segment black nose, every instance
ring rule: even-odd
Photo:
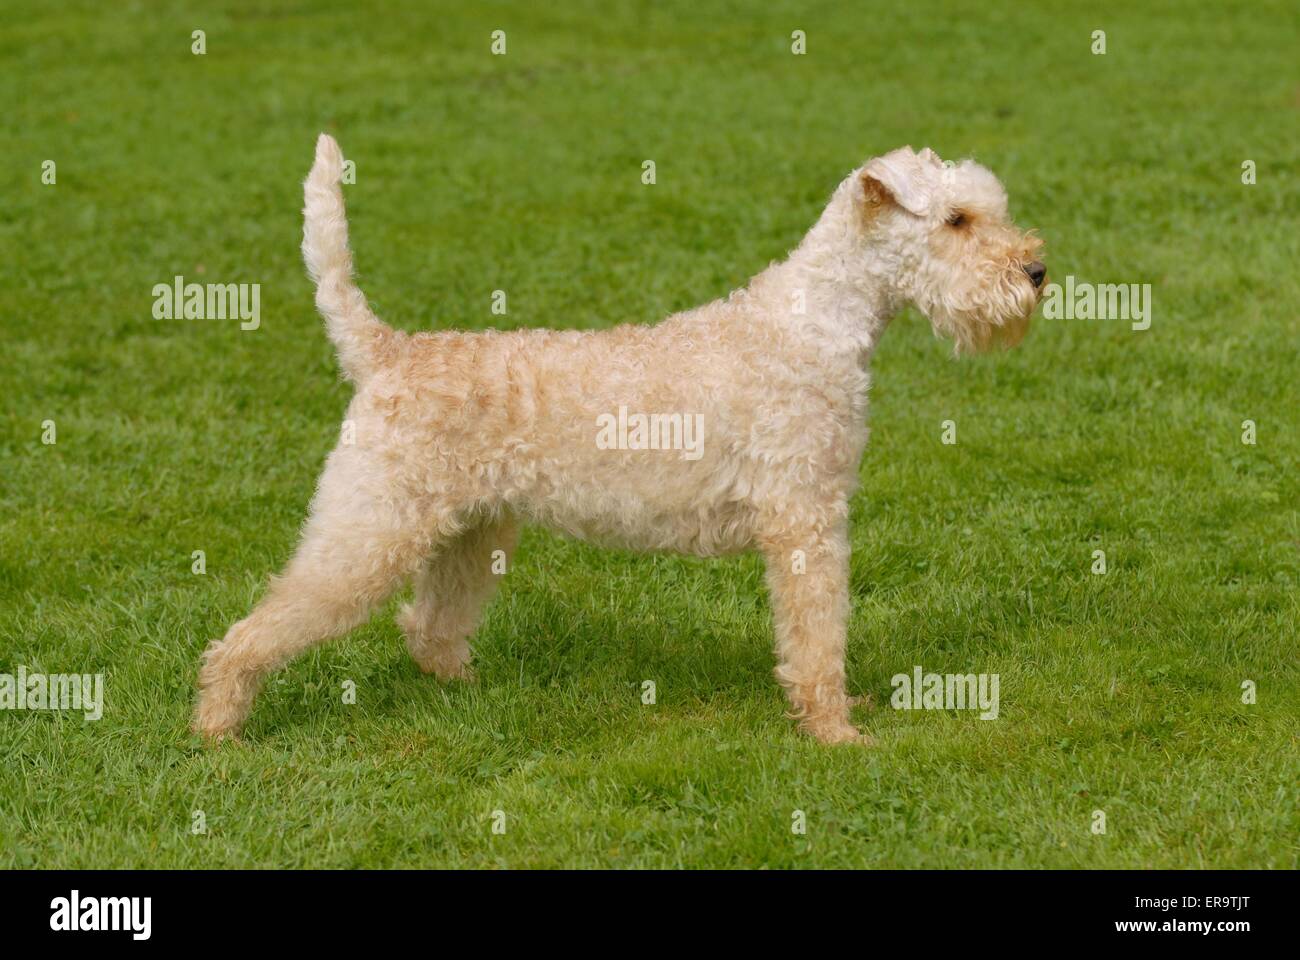
[[[1038,261],[1034,261],[1024,266],[1024,270],[1036,288],[1041,287],[1043,281],[1046,275],[1046,268],[1044,264]]]

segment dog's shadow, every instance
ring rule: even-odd
[[[750,556],[710,559],[624,553],[570,544],[580,557],[561,560],[545,547],[518,565],[488,609],[473,639],[475,682],[445,681],[423,674],[407,654],[393,616],[400,602],[394,601],[349,636],[310,653],[270,678],[245,731],[251,740],[311,729],[338,736],[361,722],[388,725],[413,716],[426,723],[480,726],[493,730],[520,713],[578,724],[595,711],[608,716],[643,708],[649,698],[674,710],[703,712],[719,696],[770,706],[779,720],[785,701],[773,678],[772,630],[760,559]]]

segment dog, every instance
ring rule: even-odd
[[[444,680],[472,678],[469,639],[526,522],[597,543],[710,557],[757,549],[763,554],[773,613],[778,678],[800,729],[826,743],[871,742],[851,721],[845,673],[846,622],[849,609],[849,507],[867,437],[868,364],[889,320],[910,302],[962,353],[1020,341],[1038,302],[1047,270],[1036,255],[1042,241],[1011,224],[1004,188],[989,170],[970,160],[945,164],[932,150],[905,147],[872,159],[841,182],[819,219],[793,252],[731,295],[651,325],[624,325],[597,331],[401,332],[381,323],[354,282],[341,186],[343,158],[336,141],[322,133],[305,187],[303,254],[343,374],[355,385],[341,441],[327,459],[295,555],[252,612],[205,652],[194,728],[210,738],[237,737],[264,675],[307,649],[357,626],[394,591],[413,580],[414,595],[397,619],[418,668]]]

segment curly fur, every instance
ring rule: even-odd
[[[1039,296],[1026,271],[1039,242],[1008,223],[1005,194],[994,175],[971,161],[946,166],[931,152],[904,148],[873,160],[841,182],[816,225],[787,259],[764,270],[742,291],[650,326],[626,325],[600,331],[427,332],[407,335],[379,322],[354,284],[340,184],[342,155],[332,138],[322,135],[305,189],[304,257],[343,370],[357,387],[347,412],[356,436],[329,454],[296,554],[256,608],[206,651],[195,728],[213,738],[238,733],[264,675],[305,649],[359,625],[375,605],[413,578],[416,596],[398,617],[418,666],[444,679],[469,677],[469,638],[493,589],[492,553],[513,550],[519,520],[604,544],[712,556],[758,548],[766,558],[776,634],[777,674],[802,729],[829,743],[865,739],[851,723],[843,669],[848,593],[848,514],[867,434],[868,362],[890,318],[911,301],[962,351],[1020,339]],[[704,414],[704,455],[692,461],[678,451],[601,449],[595,442],[596,417],[620,408]]]

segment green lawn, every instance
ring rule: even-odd
[[[646,4],[303,4],[4,3],[0,53],[0,333],[0,671],[105,673],[105,716],[0,711],[0,866],[1295,867],[1299,860],[1300,338],[1300,26],[1289,3],[1106,3],[1052,14],[1024,4]],[[913,311],[900,316],[875,358],[871,440],[854,509],[850,686],[877,704],[858,713],[877,747],[828,749],[796,735],[772,675],[771,631],[758,559],[708,561],[607,552],[531,530],[476,641],[479,684],[444,687],[414,668],[386,606],[366,627],[297,661],[267,685],[242,742],[208,750],[188,734],[199,651],[248,610],[288,553],[347,400],[299,258],[301,186],[319,130],[334,132],[358,170],[347,197],[362,284],[382,317],[405,329],[644,323],[726,293],[796,244],[841,176],[869,156],[905,143],[982,159],[1006,182],[1018,222],[1040,228],[1054,279],[1153,284],[1152,328],[1134,332],[1124,320],[1041,320],[1017,351],[955,362]],[[1000,674],[1001,716],[890,709],[892,675],[925,671]],[[261,283],[261,324],[152,318],[152,286],[180,274],[190,281]],[[507,31],[507,55],[488,54],[492,30]],[[492,290],[508,291],[508,315],[490,313]],[[807,32],[807,55],[790,54],[793,29]],[[940,444],[942,421],[957,422],[958,444]],[[207,54],[191,54],[192,30],[206,30]],[[657,185],[640,184],[645,159],[657,162]],[[1241,184],[1242,161],[1256,162],[1258,184]],[[1107,54],[1090,53],[1095,29],[1107,31]],[[206,552],[206,575],[191,573],[192,551]],[[43,161],[57,162],[57,183],[41,183]]]

